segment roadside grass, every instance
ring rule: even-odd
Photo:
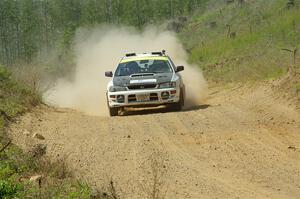
[[[0,66],[0,198],[6,199],[13,198],[86,198],[90,198],[91,192],[91,188],[85,183],[76,180],[68,170],[64,161],[52,162],[46,159],[38,159],[33,157],[29,154],[25,153],[19,148],[13,144],[6,145],[10,142],[5,130],[8,123],[13,121],[18,116],[30,110],[42,102],[40,95],[25,86],[23,86],[13,80],[10,74],[5,67]],[[30,177],[35,176],[40,175],[41,179],[37,181],[30,181]]]
[[[299,82],[296,86],[296,91],[299,95],[300,93],[300,84]]]
[[[287,49],[293,50],[300,47],[300,17],[299,6],[289,9],[286,8],[287,1],[282,0],[274,1],[265,1],[259,0],[251,3],[245,3],[242,7],[237,3],[232,3],[228,5],[213,1],[204,12],[196,15],[187,25],[180,35],[180,37],[190,54],[190,61],[200,66],[208,79],[217,82],[240,82],[267,79],[276,79],[286,74],[293,62],[293,53],[282,50]],[[300,55],[295,59],[299,60]],[[300,3],[296,0],[296,4]]]
[[[40,96],[24,86],[21,85],[12,80],[11,75],[7,70],[5,67],[0,67],[0,111],[2,119],[3,120],[9,120],[27,111],[33,107],[41,103],[41,96]]]
[[[59,171],[64,170],[61,159],[59,163],[50,162],[44,159],[35,159],[26,154],[15,145],[11,145],[4,152],[0,153],[0,198],[86,198],[86,199],[90,198],[91,190],[87,184],[79,182],[73,177],[69,171],[65,171],[65,175],[61,176]],[[41,175],[41,181],[30,181],[30,177],[37,175]],[[0,148],[4,145],[0,144]]]

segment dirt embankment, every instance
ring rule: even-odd
[[[121,198],[150,198],[154,190],[167,198],[270,198],[274,199],[291,198],[299,198],[300,194],[300,117],[293,107],[283,100],[276,98],[269,88],[256,86],[252,88],[212,89],[206,105],[196,107],[192,109],[177,113],[149,112],[145,111],[132,113],[126,116],[113,118],[88,116],[72,110],[42,107],[34,112],[22,117],[15,125],[11,126],[11,133],[16,143],[26,148],[38,142],[47,144],[47,154],[52,158],[66,157],[69,164],[79,176],[85,179],[92,185],[100,189],[106,186],[112,178],[115,183],[116,189]],[[38,140],[24,134],[25,129],[31,133],[38,133],[45,137],[45,140]]]

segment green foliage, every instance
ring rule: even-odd
[[[4,126],[5,122],[3,116],[0,116],[0,135],[3,133],[1,132]],[[1,137],[0,136],[0,138],[1,138]]]
[[[250,2],[246,2],[242,5],[237,3],[227,4],[211,0],[209,8],[203,11],[203,13],[195,15],[180,36],[181,39],[190,52],[190,61],[200,65],[207,77],[213,80],[230,82],[263,79],[275,79],[285,74],[289,66],[293,64],[293,54],[281,50],[285,48],[290,49],[299,48],[300,42],[300,16],[299,7],[296,6],[292,9],[287,9],[286,5],[287,1],[282,0],[276,1],[265,1],[261,0]],[[210,23],[217,24],[211,27]]]
[[[18,196],[18,194],[17,193],[23,189],[23,187],[20,183],[16,183],[9,180],[0,180],[0,198],[6,199],[7,198],[14,198],[14,196]]]
[[[4,151],[0,153],[0,198],[6,199],[13,198],[89,198],[91,191],[88,185],[77,182],[70,178],[67,169],[61,164],[57,164],[49,162],[45,160],[37,160],[33,158],[28,154],[23,153],[19,148],[11,144]],[[11,75],[5,67],[0,66],[0,149],[9,142],[5,133],[4,128],[7,121],[12,120],[19,115],[29,110],[41,102],[40,97],[31,90],[13,81]],[[36,183],[29,182],[28,176],[35,175],[38,173],[44,175],[43,182],[44,186],[40,189]],[[62,176],[59,171],[64,171]]]
[[[10,74],[5,67],[4,67],[0,65],[0,80],[1,82],[8,81],[9,80],[11,75]]]
[[[20,114],[33,107],[41,102],[41,97],[29,89],[25,87],[18,84],[11,79],[11,75],[10,74],[5,67],[1,66],[0,67],[0,115],[6,119],[9,119],[15,117]]]
[[[0,108],[1,112],[4,112],[8,118],[11,118],[17,116],[18,114],[23,112],[23,106],[15,102],[11,101],[8,99],[2,99],[4,100],[0,100]]]
[[[84,199],[90,199],[91,197],[91,188],[87,185],[89,184],[77,182],[78,183],[74,184],[70,187],[70,191],[66,193],[66,198],[73,199],[81,198]]]
[[[2,0],[0,3],[0,12],[2,17],[0,17],[0,64],[11,65],[25,62],[30,63],[37,57],[41,57],[50,53],[52,48],[58,51],[57,59],[61,62],[65,60],[69,49],[75,32],[78,27],[105,23],[126,25],[138,27],[140,28],[149,23],[161,23],[166,19],[171,19],[175,17],[190,14],[206,2],[208,0],[168,0],[164,1],[150,0],[87,0],[83,1],[79,0],[47,0],[43,1],[29,0],[20,0],[16,1]]]
[[[20,163],[24,158],[23,154],[19,153],[22,152],[18,149],[14,147],[10,147],[6,149],[7,153],[2,152],[0,155],[0,198],[13,198],[17,196],[19,196],[20,192],[24,191],[24,186],[23,184],[18,182],[18,178],[20,177],[20,173],[24,171],[24,168],[22,168]],[[0,143],[0,148],[4,146]]]
[[[300,93],[300,84],[299,82],[296,86],[296,89],[297,93]]]
[[[90,198],[91,193],[91,189],[88,185],[84,183],[78,182],[67,176],[62,177],[56,173],[56,170],[62,170],[61,164],[52,163],[45,160],[38,160],[31,158],[28,154],[24,154],[20,149],[13,145],[7,148],[4,152],[0,153],[0,198],[67,198],[69,199],[74,198],[79,198],[86,199]],[[40,189],[35,182],[29,182],[28,176],[34,175],[37,173],[43,175],[43,185]],[[0,142],[0,148],[2,147],[1,143],[2,139]]]
[[[300,22],[299,0],[294,0],[295,6],[287,8],[287,0],[268,1],[262,0],[246,1],[242,4],[237,1],[229,4],[219,0],[168,0],[164,1],[150,0],[88,0],[84,1],[76,0],[56,0],[48,1],[20,0],[18,1],[0,1],[0,11],[1,15],[0,22],[0,62],[8,66],[25,62],[32,62],[36,58],[40,60],[51,59],[50,63],[42,63],[48,66],[50,73],[70,71],[73,65],[73,56],[70,50],[75,32],[79,27],[105,23],[127,25],[141,28],[148,24],[160,24],[168,20],[173,20],[181,16],[191,16],[188,24],[179,36],[191,53],[190,61],[197,63],[204,69],[206,73],[220,79],[219,74],[231,81],[250,78],[267,78],[280,74],[284,74],[284,67],[290,64],[292,59],[289,53],[281,52],[281,48],[300,48],[299,20]],[[226,69],[214,68],[210,66],[229,60],[237,59],[245,61],[239,62],[226,61]],[[235,78],[245,76],[234,74],[236,71],[252,73],[246,78]],[[52,49],[56,49],[54,55],[49,59],[48,55],[53,53]],[[254,58],[257,63],[252,63]],[[254,68],[258,72],[253,72]],[[10,111],[13,115],[15,111]]]

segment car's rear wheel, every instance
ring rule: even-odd
[[[109,107],[109,113],[111,117],[116,116],[118,116],[118,108],[112,107],[114,108]]]

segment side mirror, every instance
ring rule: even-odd
[[[105,71],[105,76],[108,77],[113,77],[113,72],[111,71],[107,71],[106,73]]]
[[[176,72],[179,72],[184,70],[184,66],[177,66],[176,68]]]

